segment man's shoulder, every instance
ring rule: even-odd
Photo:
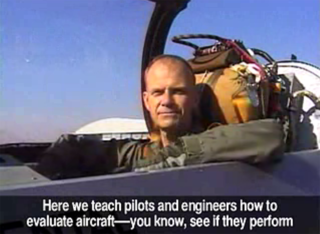
[[[280,123],[280,121],[276,119],[266,118],[268,119],[263,119],[253,120],[243,123],[238,123],[223,125],[219,123],[213,123],[203,132],[214,131],[218,129],[235,129],[240,128],[238,129],[246,128],[250,128],[274,129],[282,129],[283,127],[282,123]]]

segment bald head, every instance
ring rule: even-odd
[[[187,79],[191,84],[195,85],[195,77],[192,69],[188,62],[182,58],[178,56],[174,55],[162,55],[155,57],[149,64],[145,71],[144,75],[146,87],[148,82],[149,72],[151,72],[151,76],[155,74],[152,73],[158,73],[164,70],[176,71],[180,75]]]
[[[161,130],[179,135],[190,130],[192,122],[193,111],[197,104],[197,97],[195,85],[195,78],[192,69],[185,60],[177,56],[169,55],[161,55],[163,56],[156,57],[149,65],[145,72],[145,79],[146,89],[143,95],[144,103],[146,108],[149,112],[154,124]]]

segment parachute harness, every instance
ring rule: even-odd
[[[287,146],[287,150],[292,151],[295,147],[297,139],[298,125],[300,123],[301,115],[308,116],[315,112],[317,108],[320,111],[320,98],[313,93],[299,86],[299,81],[288,81],[289,78],[278,73],[281,61],[276,61],[267,53],[261,50],[253,48],[247,49],[240,40],[232,40],[213,35],[205,34],[188,34],[176,36],[172,38],[173,42],[188,46],[194,49],[193,56],[198,57],[207,56],[209,62],[221,56],[224,52],[232,54],[236,53],[239,59],[232,61],[226,60],[225,67],[230,66],[229,68],[238,74],[238,77],[234,78],[240,86],[232,95],[232,100],[236,100],[236,96],[243,91],[245,91],[249,103],[255,108],[260,109],[261,118],[273,118],[277,119],[283,124],[285,136],[285,141]],[[217,41],[212,45],[201,47],[186,40],[188,39],[212,39]],[[303,100],[306,96],[313,102],[314,106],[306,112],[303,111]],[[269,63],[265,65],[260,64],[254,57],[260,56]],[[216,71],[212,67],[212,70],[205,70],[200,81],[207,79],[208,72]],[[320,76],[308,70],[305,70],[316,76],[320,79]],[[242,105],[240,101],[235,104]],[[199,59],[200,63],[205,60]],[[217,54],[216,58],[214,54]]]
[[[241,41],[233,40],[228,39],[213,35],[205,34],[189,34],[187,35],[181,35],[173,37],[172,41],[176,43],[186,45],[195,49],[194,55],[199,56],[206,55],[222,51],[229,49],[234,49],[235,51],[240,57],[243,62],[239,64],[232,67],[233,70],[237,72],[242,77],[246,77],[247,79],[246,85],[245,89],[247,90],[250,100],[253,106],[256,107],[261,103],[262,116],[267,117],[268,112],[267,108],[267,104],[263,98],[265,96],[264,89],[259,90],[260,84],[267,84],[268,82],[267,74],[262,66],[255,59],[251,57],[249,53],[239,45],[243,46]],[[204,47],[200,47],[197,45],[188,41],[184,41],[187,39],[212,39],[218,41],[218,42],[211,46]],[[262,95],[259,97],[258,92]]]

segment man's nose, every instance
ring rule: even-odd
[[[173,103],[173,97],[172,93],[168,90],[166,90],[163,94],[161,101],[161,104],[164,105],[169,105]]]

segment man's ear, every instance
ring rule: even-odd
[[[149,93],[146,91],[144,91],[143,94],[143,100],[145,108],[149,111],[150,111],[149,102],[148,104],[149,97]]]

